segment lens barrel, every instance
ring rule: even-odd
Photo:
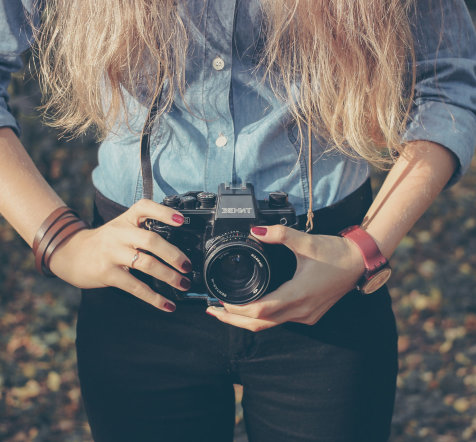
[[[204,280],[210,294],[223,301],[232,304],[246,304],[259,298],[266,293],[270,280],[270,265],[262,245],[245,233],[237,231],[232,231],[212,239],[208,244],[204,264]]]

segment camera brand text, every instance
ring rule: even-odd
[[[222,214],[251,214],[252,212],[252,208],[226,208],[222,207],[221,210],[222,210]]]

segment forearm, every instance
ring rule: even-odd
[[[64,204],[60,197],[55,193],[42,176],[20,142],[11,129],[7,128],[0,128],[0,212],[25,240],[31,246],[36,232],[43,221],[54,209]]]
[[[435,143],[424,141],[416,141],[408,144],[403,153],[392,168],[377,195],[365,218],[363,226],[376,241],[381,251],[387,258],[391,256],[401,240],[426,210],[444,187],[452,175],[457,165],[457,160],[449,150]]]

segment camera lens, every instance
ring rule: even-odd
[[[250,238],[246,234],[239,232],[231,232],[214,239],[207,250],[204,266],[205,282],[210,293],[219,299],[232,304],[244,304],[252,301],[264,295],[268,286],[270,278],[270,267],[261,244]]]
[[[216,271],[217,273],[216,278],[220,286],[229,290],[234,290],[238,289],[252,280],[255,273],[255,264],[248,254],[240,252],[232,252],[222,258],[216,266]]]

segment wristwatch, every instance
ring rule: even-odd
[[[342,230],[339,235],[352,241],[358,246],[362,255],[366,269],[363,275],[357,283],[357,289],[364,294],[369,294],[374,292],[384,285],[390,277],[391,273],[391,269],[387,259],[382,254],[372,236],[369,234],[358,225],[354,225]]]

